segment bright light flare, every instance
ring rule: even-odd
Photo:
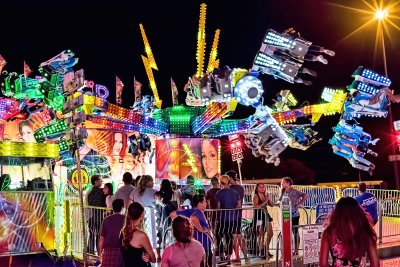
[[[376,10],[375,14],[375,18],[379,20],[383,20],[387,18],[389,15],[389,13],[387,9],[380,9]]]

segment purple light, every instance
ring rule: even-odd
[[[109,95],[109,91],[107,87],[103,85],[96,84],[95,86],[96,94],[99,97],[105,99],[107,99]]]

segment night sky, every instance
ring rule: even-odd
[[[248,1],[130,1],[108,1],[104,3],[69,1],[3,1],[0,5],[2,26],[1,31],[0,53],[8,62],[5,70],[22,72],[24,59],[35,71],[39,64],[66,49],[72,49],[80,59],[77,68],[84,68],[87,79],[106,85],[112,92],[115,87],[115,74],[125,83],[122,106],[127,107],[133,104],[133,76],[144,85],[142,94],[151,94],[147,78],[140,56],[145,54],[138,23],[143,23],[159,69],[154,73],[163,107],[171,106],[170,76],[178,85],[180,102],[184,104],[183,86],[196,70],[195,56],[200,3],[207,3],[206,41],[209,53],[215,29],[221,29],[218,53],[221,64],[233,67],[250,68],[266,31],[269,27],[279,31],[292,27],[299,31],[304,38],[322,46],[335,50],[337,55],[329,60],[329,65],[308,61],[305,65],[319,73],[312,86],[294,85],[265,75],[261,76],[265,91],[264,96],[265,104],[270,105],[275,94],[282,89],[290,89],[300,102],[317,103],[324,87],[343,88],[352,82],[351,74],[360,64],[383,74],[383,64],[381,48],[374,57],[375,27],[368,27],[345,41],[339,41],[367,20],[361,15],[331,4],[363,7],[362,1],[339,0],[325,1],[310,0]],[[282,164],[278,167],[269,165],[247,153],[243,163],[243,175],[247,178],[272,178],[290,175],[299,183],[333,181],[376,180],[386,180],[393,185],[393,168],[387,159],[390,150],[389,119],[359,118],[360,125],[375,138],[381,138],[374,150],[380,154],[378,159],[366,157],[376,163],[376,169],[372,178],[366,173],[360,173],[351,167],[345,159],[335,156],[327,142],[333,134],[331,128],[337,124],[340,115],[322,118],[314,128],[325,139],[305,152],[288,148],[281,154]],[[399,94],[400,78],[398,71],[400,64],[399,31],[391,29],[392,41],[386,38],[386,47],[389,77],[393,80],[392,87]],[[243,118],[253,113],[253,107],[238,107],[233,118]],[[236,167],[231,161],[226,147],[223,158],[223,171]],[[400,120],[400,105],[393,105],[394,120]],[[115,92],[108,99],[115,104]]]

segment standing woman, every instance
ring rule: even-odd
[[[173,220],[172,225],[173,234],[176,241],[171,245],[167,247],[163,253],[161,267],[200,267],[201,264],[204,263],[205,255],[205,251],[201,243],[193,239],[193,227],[187,217],[178,216]]]
[[[177,207],[181,204],[180,197],[178,192],[173,190],[172,186],[171,181],[167,179],[163,179],[161,182],[160,187],[160,191],[164,192],[166,195],[165,197],[169,198],[169,199],[172,203],[176,204],[176,208]]]
[[[108,209],[112,209],[113,195],[113,185],[111,183],[107,183],[104,185],[103,192],[106,197],[106,206]]]
[[[379,267],[379,261],[377,247],[377,235],[373,228],[372,218],[362,209],[356,200],[351,197],[342,197],[337,203],[334,210],[327,219],[327,226],[322,235],[321,247],[319,263],[321,267],[326,267],[333,266],[337,267],[348,266],[354,267],[365,266],[360,263],[366,255],[370,261],[370,267]],[[332,264],[328,263],[329,253],[333,260]]]
[[[258,246],[260,250],[260,254],[263,255],[263,250],[265,242],[264,243],[265,235],[265,230],[266,232],[265,226],[268,225],[267,238],[266,246],[267,250],[265,254],[268,257],[272,257],[273,255],[269,253],[269,248],[271,239],[273,235],[272,222],[272,218],[269,214],[267,209],[267,205],[273,208],[273,204],[271,198],[269,194],[266,190],[264,183],[257,183],[254,193],[252,202],[254,208],[261,208],[265,210],[265,212],[261,210],[255,210],[254,217],[254,222],[256,226],[256,230],[259,237],[258,241]]]
[[[151,266],[149,262],[155,263],[156,261],[155,255],[149,239],[147,235],[141,228],[145,215],[143,206],[139,202],[134,202],[129,205],[124,227],[122,228],[120,237],[122,245],[121,251],[125,267],[129,267],[133,266],[138,267],[147,267]]]

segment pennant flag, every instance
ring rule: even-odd
[[[124,85],[120,79],[116,75],[116,103],[118,104],[122,104],[122,93]]]
[[[4,58],[0,55],[0,75],[4,67],[7,63]]]
[[[25,61],[24,62],[24,75],[26,79],[32,71],[28,65],[27,65]]]
[[[176,85],[172,78],[171,79],[171,85],[172,97],[172,101],[174,106],[177,105],[178,105],[178,90]]]
[[[134,90],[135,98],[135,102],[140,102],[141,100],[141,91],[142,85],[139,81],[138,82],[134,76]]]

